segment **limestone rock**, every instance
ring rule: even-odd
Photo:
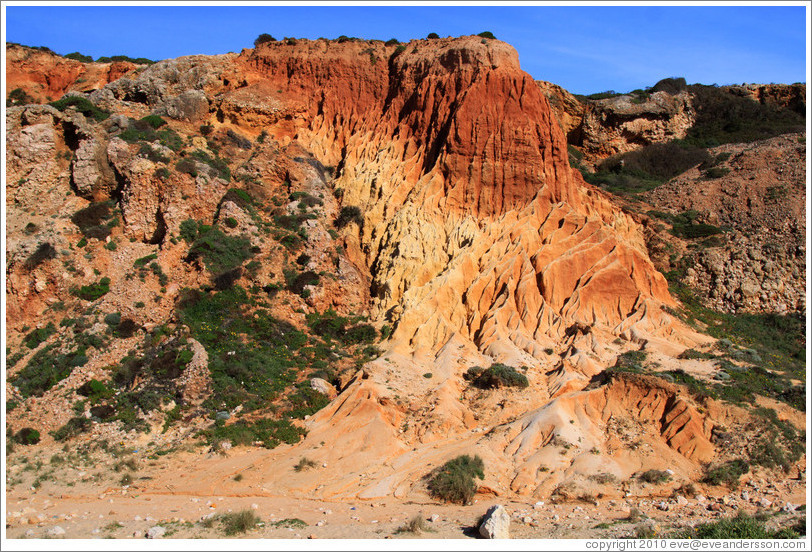
[[[503,505],[495,505],[488,509],[482,522],[479,527],[479,532],[482,537],[488,539],[510,539],[509,529],[510,523],[510,517]]]
[[[148,530],[146,534],[146,538],[151,539],[155,539],[160,538],[164,536],[166,532],[165,528],[159,525],[157,525],[152,527]]]
[[[310,381],[310,387],[320,393],[327,396],[331,399],[335,397],[337,394],[335,387],[325,380],[321,378],[312,378]]]

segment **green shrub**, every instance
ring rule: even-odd
[[[391,38],[385,42],[385,45],[388,46],[397,45],[401,43],[395,38]]]
[[[152,114],[144,117],[139,120],[147,124],[156,130],[164,125],[168,124],[163,118],[157,115]]]
[[[470,368],[466,374],[465,378],[472,381],[473,385],[485,389],[489,389],[505,387],[515,387],[524,388],[528,387],[529,383],[525,375],[518,372],[513,368],[500,363],[496,363],[487,369],[483,370],[478,367]]]
[[[92,56],[84,55],[78,52],[73,52],[63,56],[64,58],[71,59],[85,63],[92,63],[93,59]]]
[[[53,432],[52,435],[55,441],[61,442],[86,432],[92,427],[92,422],[83,416],[77,416],[72,418],[63,426]]]
[[[267,33],[262,33],[255,39],[254,44],[255,48],[261,44],[272,42],[274,42],[277,40],[273,36]]]
[[[76,296],[82,299],[90,301],[95,301],[104,295],[109,292],[110,278],[104,277],[96,284],[87,285],[80,288],[75,292]]]
[[[38,246],[34,253],[32,253],[24,263],[25,269],[32,270],[44,262],[53,259],[57,257],[57,251],[50,243],[44,242]]]
[[[242,236],[228,236],[217,228],[212,228],[203,234],[198,226],[198,237],[191,247],[186,260],[191,261],[201,257],[210,273],[220,274],[233,269],[239,266],[254,254],[250,240]]]
[[[124,55],[115,55],[107,57],[108,56],[99,57],[97,60],[98,63],[123,62],[128,62],[139,65],[150,64],[154,64],[156,61],[141,57],[139,58],[132,58],[128,56]]]
[[[224,220],[226,226],[233,229],[237,227],[238,225],[238,220],[233,217],[229,217]]]
[[[227,163],[225,160],[218,157],[212,157],[204,151],[199,149],[192,152],[191,157],[204,163],[215,169],[219,177],[228,182],[231,180],[231,173]]]
[[[97,121],[102,121],[108,118],[110,113],[97,107],[88,98],[80,96],[70,96],[48,104],[60,111],[64,111],[69,107],[73,107],[82,114]]]
[[[797,531],[793,528],[784,528],[777,530],[768,530],[763,522],[740,511],[734,517],[700,524],[695,527],[684,530],[675,535],[676,538],[705,539],[797,539],[805,533],[805,526],[801,531]]]
[[[749,472],[750,468],[749,463],[741,459],[736,459],[707,470],[703,481],[712,485],[723,485],[735,488],[738,484],[740,476]]]
[[[447,462],[441,467],[434,471],[428,483],[428,489],[432,497],[445,501],[463,504],[469,503],[475,494],[477,489],[475,478],[484,479],[484,463],[478,455],[473,457],[462,455]]]
[[[21,88],[16,88],[10,92],[9,92],[6,103],[7,107],[14,106],[24,105],[28,105],[34,103],[34,98],[29,95]]]
[[[102,382],[92,378],[77,389],[78,394],[86,397],[93,403],[112,396],[112,391]]]
[[[23,428],[14,435],[14,441],[22,445],[33,445],[38,444],[41,438],[39,431],[29,427]]]
[[[427,39],[438,39],[440,38],[438,34],[433,32],[432,32],[427,35]]]
[[[638,478],[648,483],[655,484],[659,484],[664,483],[670,480],[671,476],[665,471],[652,469],[646,471],[639,474]]]
[[[723,167],[713,167],[709,169],[704,172],[705,179],[713,179],[720,178],[730,173],[730,169]]]
[[[334,224],[338,228],[340,229],[351,223],[355,223],[362,227],[363,223],[363,219],[360,208],[356,206],[344,206],[341,210]]]
[[[488,31],[483,31],[485,32],[478,33],[478,35],[477,36],[488,39],[496,39],[492,32]]]
[[[34,349],[56,332],[56,328],[53,323],[49,323],[45,328],[36,329],[27,334],[22,342],[30,349]]]
[[[240,533],[244,533],[256,527],[261,520],[252,509],[247,509],[236,512],[232,512],[221,514],[219,518],[223,532],[227,535],[234,535]]]

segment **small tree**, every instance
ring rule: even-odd
[[[395,38],[388,39],[385,43],[386,46],[397,45],[401,43]]]
[[[266,33],[262,33],[255,39],[254,44],[255,48],[261,44],[270,42],[274,42],[277,40],[271,35]]]
[[[433,32],[428,34],[427,39],[438,39],[440,38],[438,34]]]
[[[483,38],[490,39],[496,39],[492,32],[488,31],[486,31],[479,33],[478,36]]]

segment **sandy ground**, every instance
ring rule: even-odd
[[[446,539],[476,539],[476,523],[492,504],[503,504],[511,515],[511,537],[522,539],[618,538],[634,536],[640,523],[652,523],[660,535],[674,528],[685,527],[723,516],[734,515],[740,509],[752,513],[760,511],[774,514],[773,523],[783,523],[806,512],[781,512],[788,502],[795,506],[807,503],[805,481],[789,480],[772,482],[756,479],[745,481],[739,490],[725,494],[707,492],[706,498],[691,499],[681,505],[671,498],[629,497],[592,503],[573,501],[555,504],[534,499],[513,500],[481,494],[468,506],[442,504],[427,497],[408,500],[336,501],[278,496],[270,489],[272,482],[257,486],[230,478],[228,483],[215,476],[207,486],[207,475],[222,474],[225,466],[249,464],[262,454],[262,449],[233,449],[228,456],[187,452],[160,457],[140,464],[129,485],[121,484],[126,471],[115,472],[114,459],[90,456],[88,466],[75,467],[69,462],[52,465],[47,454],[29,455],[24,463],[20,453],[12,455],[7,469],[6,528],[8,539],[35,538],[99,539],[108,538],[144,539],[149,529],[160,525],[165,531],[162,538],[396,539],[409,538]],[[206,523],[205,518],[248,509],[254,511],[261,521],[260,526],[245,533],[226,535],[221,522]],[[398,531],[417,515],[425,519],[428,530],[417,533]],[[635,507],[643,516],[631,522],[628,518]],[[294,518],[304,523],[285,523]],[[749,492],[745,501],[741,491]],[[760,499],[770,502],[767,508]]]

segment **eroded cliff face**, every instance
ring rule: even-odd
[[[374,325],[392,324],[394,333],[381,344],[382,354],[339,382],[338,396],[305,422],[309,433],[299,446],[271,453],[265,472],[310,448],[335,471],[328,484],[317,478],[276,478],[275,489],[320,496],[369,498],[418,492],[427,465],[440,463],[456,453],[478,451],[493,466],[488,486],[495,491],[543,496],[593,469],[600,453],[602,468],[629,478],[650,453],[615,453],[630,444],[619,438],[615,418],[626,412],[630,424],[642,425],[659,458],[685,480],[696,479],[700,464],[714,458],[710,415],[677,389],[644,379],[600,379],[622,352],[641,349],[671,361],[686,348],[709,342],[663,310],[674,305],[665,280],[649,260],[640,226],[568,166],[566,138],[539,86],[520,68],[515,50],[504,42],[465,37],[387,46],[378,41],[269,43],[237,54],[186,57],[157,63],[94,91],[89,98],[115,115],[95,126],[71,109],[62,114],[50,108],[14,108],[9,114],[12,186],[13,230],[22,235],[33,190],[48,191],[48,180],[71,210],[91,199],[113,199],[121,210],[123,227],[112,230],[122,249],[102,254],[115,278],[102,304],[128,314],[137,296],[127,290],[125,269],[157,247],[172,284],[157,294],[147,316],[153,326],[170,320],[180,286],[210,286],[200,266],[188,261],[188,243],[175,239],[188,216],[245,233],[267,263],[251,283],[279,275],[290,263],[279,239],[262,236],[261,225],[228,189],[235,185],[264,200],[297,191],[323,197],[320,217],[308,219],[302,263],[315,273],[336,269],[336,277],[302,295],[287,293],[273,314],[304,328],[307,315],[328,309],[368,314]],[[67,291],[74,277],[56,272],[51,258],[37,270],[38,285],[22,268],[36,240],[17,244],[9,282],[10,306],[23,319],[43,315],[49,289]],[[477,390],[464,379],[468,369],[498,362],[519,368],[529,381],[528,389]],[[121,139],[123,130],[150,113],[163,115],[180,138],[173,150],[156,139],[147,148]],[[231,185],[212,161],[213,145],[200,135],[205,124],[235,178]],[[361,216],[337,231],[330,226],[342,207],[358,207]],[[71,228],[68,220],[53,223],[56,247],[68,246]],[[115,362],[123,347],[92,358],[88,371]],[[555,435],[581,442],[571,456],[560,455]],[[94,282],[92,257],[79,265],[83,284]],[[561,470],[554,475],[536,468],[555,454]],[[303,213],[308,207],[283,200],[285,217]],[[76,371],[66,385],[76,386],[92,372]],[[45,417],[49,402],[33,399]]]
[[[326,41],[263,45],[234,59],[234,77],[226,80],[240,85],[215,97],[219,119],[242,126],[271,125],[305,143],[326,163],[338,165],[337,187],[343,190],[343,204],[359,206],[364,214],[357,245],[372,276],[373,314],[396,323],[394,339],[434,351],[458,332],[487,352],[535,354],[573,323],[602,324],[612,328],[650,304],[670,303],[664,279],[648,263],[640,234],[634,223],[568,167],[564,134],[554,122],[548,102],[529,76],[520,70],[515,50],[507,44],[473,38],[413,42],[395,56],[395,47],[364,43],[337,44]],[[273,99],[246,110],[241,102],[247,91],[263,91]]]
[[[7,45],[6,50],[6,85],[8,92],[19,88],[37,103],[58,100],[68,91],[84,92],[97,89],[125,75],[133,75],[139,66],[129,62],[95,63],[86,63],[61,57],[50,52],[18,45]]]

